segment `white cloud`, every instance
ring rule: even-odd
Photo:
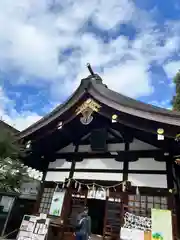
[[[163,65],[167,74],[172,74],[178,63],[171,62],[165,65],[164,64],[171,56],[179,50],[180,42],[179,34],[180,26],[178,22],[167,23],[164,28],[160,29],[158,25],[153,19],[153,13],[144,11],[137,8],[132,0],[94,0],[90,1],[72,0],[15,0],[8,0],[4,1],[0,1],[0,22],[5,24],[0,24],[0,64],[2,72],[11,72],[11,70],[18,69],[23,75],[17,79],[13,79],[14,83],[34,85],[38,87],[42,85],[48,86],[52,97],[57,101],[62,94],[68,96],[79,85],[81,77],[86,77],[88,73],[85,67],[86,63],[90,62],[95,70],[99,71],[108,87],[125,94],[134,98],[151,94],[153,90],[150,79],[149,68],[152,62]],[[15,110],[6,109],[10,100],[3,94],[4,102],[0,104],[1,114],[5,120],[21,129],[35,121],[40,117],[37,113],[25,112],[19,113]],[[137,31],[135,39],[131,40],[124,36],[120,36],[105,43],[101,37],[96,35],[97,30],[92,33],[86,29],[88,20],[102,31],[107,30],[106,34],[114,33],[121,28],[121,23],[130,23]],[[72,53],[66,56],[62,53],[70,48],[73,49]],[[52,1],[55,4],[53,8]]]
[[[169,79],[170,77],[171,79],[175,77],[176,73],[179,71],[180,67],[180,61],[173,61],[166,63],[163,67]]]
[[[8,114],[3,114],[2,120],[4,121],[15,128],[21,131],[22,130],[23,130],[39,120],[42,116],[40,116],[36,113],[28,111],[26,112],[18,113],[17,111],[15,115],[14,113],[12,117],[11,114],[11,113],[7,115]]]
[[[0,119],[6,122],[12,126],[19,130],[23,130],[24,129],[31,125],[33,123],[37,121],[42,117],[37,114],[29,111],[25,111],[20,113],[18,113],[14,107],[14,102],[8,98],[1,87],[0,88]]]
[[[105,70],[104,74],[104,78],[105,82],[108,86],[110,85],[113,90],[120,92],[131,97],[138,97],[144,95],[148,95],[152,92],[153,88],[151,86],[150,79],[148,71],[148,66],[144,65],[144,63],[142,62],[132,61],[128,61],[126,62],[118,65]],[[135,84],[139,84],[137,88],[131,87],[137,85]]]
[[[101,0],[97,3],[99,3],[95,9],[95,10],[93,14],[93,19],[96,25],[100,27],[102,29],[109,30],[115,27],[116,27],[122,23],[125,23],[131,20],[133,16],[136,12],[136,9],[132,1],[130,0],[120,0],[122,1],[113,0],[109,1]]]
[[[153,62],[155,62],[160,65],[164,63],[164,61],[178,51],[180,47],[179,42],[180,44],[180,38],[178,35],[179,33],[175,31],[176,32],[171,32],[171,29],[168,28],[167,32],[160,31],[157,27],[151,29],[151,28],[141,32],[136,38],[134,42],[133,43],[133,49],[136,50],[135,55],[137,52],[141,56],[144,61],[148,61],[148,63]]]
[[[149,102],[149,104],[163,108],[166,108],[170,110],[172,109],[172,105],[170,100],[168,99],[167,99],[160,101],[154,100]]]
[[[29,74],[38,77],[42,77],[44,81],[54,81],[59,77],[61,77],[61,73],[59,69],[59,61],[63,65],[61,52],[69,46],[77,46],[79,49],[81,55],[76,57],[81,59],[80,64],[84,65],[90,59],[94,65],[98,64],[101,65],[104,57],[109,58],[105,51],[106,47],[100,39],[99,41],[95,35],[87,36],[89,34],[79,33],[78,32],[86,22],[88,18],[92,18],[94,22],[102,28],[106,28],[107,29],[115,27],[119,24],[129,21],[132,17],[132,12],[135,12],[135,7],[132,1],[124,0],[120,2],[116,0],[111,1],[95,0],[90,3],[89,1],[68,1],[61,10],[60,14],[52,14],[52,12],[48,11],[48,1],[41,0],[37,2],[28,0],[23,1],[19,0],[15,2],[9,0],[6,2],[0,2],[0,9],[4,9],[0,13],[1,22],[6,22],[6,26],[1,24],[0,31],[0,51],[0,59],[3,64],[4,65],[8,59],[8,63],[7,68],[18,68],[26,74]],[[99,51],[103,57],[103,58],[98,57]],[[110,12],[113,17],[108,17]],[[118,50],[119,52],[121,48],[120,45]],[[81,8],[78,7],[81,3]],[[116,52],[113,53],[116,57]],[[85,52],[86,57],[83,56]]]

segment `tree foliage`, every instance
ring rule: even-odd
[[[27,170],[19,159],[23,152],[23,148],[15,141],[15,137],[10,133],[1,129],[0,132],[0,190],[7,191],[14,191],[19,189],[22,182],[28,175]]]
[[[174,96],[172,101],[173,107],[174,110],[179,111],[180,111],[180,71],[178,71],[178,72],[174,78],[174,83],[176,88],[176,92],[175,96]]]

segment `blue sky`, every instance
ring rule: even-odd
[[[178,1],[146,0],[110,0],[75,0],[8,0],[0,2],[0,115],[3,120],[21,130],[29,126],[65,100],[78,86],[82,77],[89,75],[85,65],[90,62],[94,70],[99,73],[109,88],[136,99],[165,108],[171,108],[171,100],[174,93],[173,77],[180,67],[179,49],[180,45],[180,5]]]

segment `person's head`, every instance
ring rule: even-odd
[[[88,207],[84,207],[83,213],[84,212],[86,214],[88,214]]]

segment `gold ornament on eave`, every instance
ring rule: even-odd
[[[101,107],[97,102],[90,98],[88,98],[82,105],[77,108],[75,112],[76,114],[77,115],[82,114],[82,117],[80,119],[81,123],[85,125],[87,125],[92,122],[93,118],[92,114],[94,113],[92,112],[97,112],[99,111]]]

